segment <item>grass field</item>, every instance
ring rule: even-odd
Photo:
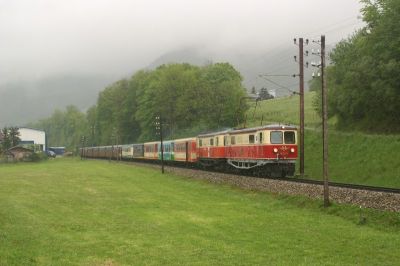
[[[194,180],[169,174],[161,175],[157,170],[104,161],[82,161],[74,159],[58,159],[35,164],[0,165],[0,265],[322,265],[397,265],[400,261],[400,218],[398,213],[389,213],[363,209],[363,214],[367,219],[366,224],[359,224],[359,208],[347,206],[334,206],[326,210],[321,207],[321,202],[298,197],[286,197],[243,190]]]
[[[331,181],[346,182],[369,185],[400,188],[400,135],[375,135],[365,134],[358,132],[343,132],[335,130],[335,120],[333,117],[329,122],[329,171]],[[307,177],[314,179],[322,179],[322,145],[321,120],[312,107],[312,101],[315,93],[305,93],[305,172]],[[299,96],[293,96],[291,97],[262,101],[254,113],[254,108],[250,109],[247,114],[249,126],[253,126],[260,125],[262,117],[264,123],[274,123],[278,122],[299,125]]]

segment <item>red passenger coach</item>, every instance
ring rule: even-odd
[[[157,160],[158,158],[158,150],[159,142],[147,142],[149,143],[144,143],[144,158],[146,159],[150,159]]]
[[[175,145],[174,146],[174,159],[175,161],[186,162],[197,162],[197,149],[196,138],[185,138],[187,139],[182,139],[174,140]]]

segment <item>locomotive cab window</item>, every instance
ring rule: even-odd
[[[283,132],[281,131],[271,131],[270,136],[270,140],[271,144],[282,144],[283,142]]]
[[[249,144],[254,144],[255,142],[255,136],[253,135],[249,135]]]
[[[295,139],[295,132],[291,131],[287,131],[285,132],[284,133],[284,138],[285,144],[295,144],[296,140]]]

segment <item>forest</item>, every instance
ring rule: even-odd
[[[85,136],[85,145],[107,145],[121,143],[132,143],[153,140],[157,139],[155,127],[155,117],[161,115],[164,126],[164,134],[165,138],[174,137],[185,137],[212,130],[234,126],[243,121],[247,106],[243,99],[246,95],[240,73],[227,63],[217,63],[204,66],[195,66],[188,64],[177,64],[163,65],[153,70],[142,70],[137,72],[128,79],[122,79],[105,88],[99,95],[96,104],[83,113],[73,106],[68,106],[65,111],[56,110],[51,117],[29,125],[47,131],[49,146],[65,146],[69,149],[74,149],[82,145],[83,136]]]
[[[362,10],[363,20],[367,25],[356,32],[349,38],[338,43],[330,54],[331,65],[327,67],[328,107],[328,113],[330,117],[336,117],[338,122],[336,126],[340,129],[377,133],[400,133],[400,0],[381,0],[377,1],[363,0],[364,5]],[[319,92],[314,104],[320,114],[320,79],[314,79],[310,85],[310,89]]]

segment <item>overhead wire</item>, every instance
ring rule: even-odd
[[[363,23],[363,21],[358,21],[354,22],[355,19],[358,20],[358,17],[351,16],[347,18],[312,31],[304,35],[309,35],[326,30],[325,33],[329,33],[337,31],[346,28]],[[285,59],[280,60],[275,63],[275,67],[272,69],[268,69],[268,71],[261,75],[264,75],[272,77],[274,76],[276,77],[293,76],[279,73],[276,72],[284,70],[292,71],[292,68],[288,64],[288,58],[283,58]],[[298,93],[288,87],[299,85],[299,83],[296,83],[289,86],[285,86],[275,81],[270,79],[263,76],[263,79],[278,87],[277,89],[283,89],[288,91],[292,93]],[[260,59],[261,60],[268,56],[269,57],[277,57],[283,54],[287,54],[288,50],[282,50],[276,53],[269,52],[263,55]],[[286,43],[286,42],[276,46],[279,47]],[[262,76],[259,75],[253,80],[257,80],[257,78]],[[315,36],[308,38],[311,39],[315,37],[320,37],[319,36]]]

